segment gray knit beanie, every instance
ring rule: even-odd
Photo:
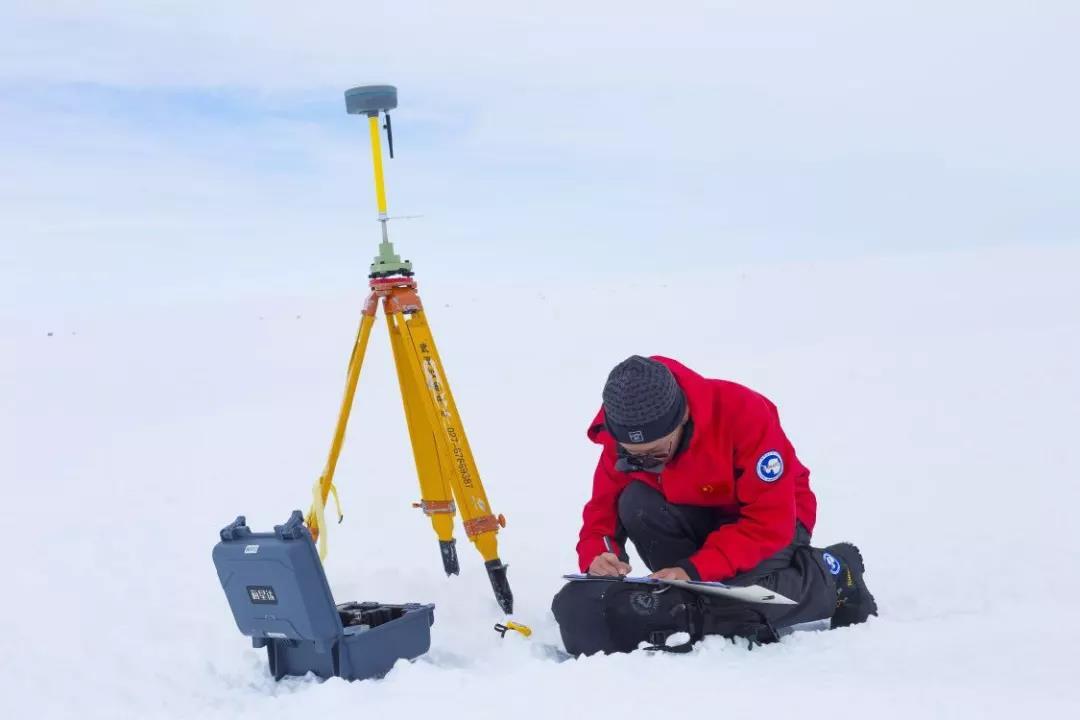
[[[635,355],[618,364],[610,373],[603,390],[603,404],[607,428],[620,443],[648,443],[663,437],[676,429],[682,421],[686,405],[686,398],[671,371],[659,361]]]

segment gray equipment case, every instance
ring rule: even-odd
[[[310,671],[321,678],[338,677],[350,680],[384,676],[399,658],[413,659],[427,652],[430,646],[430,627],[434,621],[434,604],[387,605],[374,602],[336,604],[310,534],[299,511],[294,511],[285,525],[275,526],[273,533],[253,533],[242,515],[220,532],[220,542],[213,548],[213,561],[240,632],[252,638],[254,648],[266,647],[271,672],[276,680],[288,675],[302,676]]]

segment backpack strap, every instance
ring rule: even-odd
[[[677,632],[661,631],[655,631],[650,634],[648,642],[651,644],[643,649],[647,652],[665,652],[679,654],[683,654],[688,653],[692,650],[695,640],[691,639],[684,643],[672,646],[668,646],[666,643],[667,638]]]
[[[674,607],[672,613],[677,620],[681,620],[682,629],[653,631],[649,634],[648,641],[650,645],[644,648],[647,652],[655,652],[659,651],[678,654],[690,653],[695,643],[704,637],[702,605],[700,601],[695,597]],[[672,646],[665,644],[668,638],[681,632],[687,633],[689,639],[683,643]]]

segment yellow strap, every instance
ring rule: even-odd
[[[325,559],[327,552],[327,539],[328,533],[324,518],[324,503],[322,499],[321,488],[321,482],[317,482],[313,489],[313,493],[314,501],[312,505],[311,512],[319,529],[318,546],[318,552],[321,561]]]
[[[343,515],[337,489],[335,484],[331,483],[330,487],[330,491],[333,496],[335,504],[336,511],[338,516],[338,525],[343,521]]]
[[[327,554],[328,530],[324,517],[324,511],[325,505],[322,494],[322,478],[313,486],[313,501],[309,516],[313,516],[319,530],[318,549],[320,560],[324,560]],[[343,517],[338,492],[335,485],[331,483],[329,490],[333,496],[338,517],[338,523],[342,523]]]

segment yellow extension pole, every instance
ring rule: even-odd
[[[381,149],[381,139],[379,130],[378,115],[368,117],[373,159],[374,175],[377,203],[380,219],[384,219],[387,214],[387,205],[383,173],[383,167]]]

